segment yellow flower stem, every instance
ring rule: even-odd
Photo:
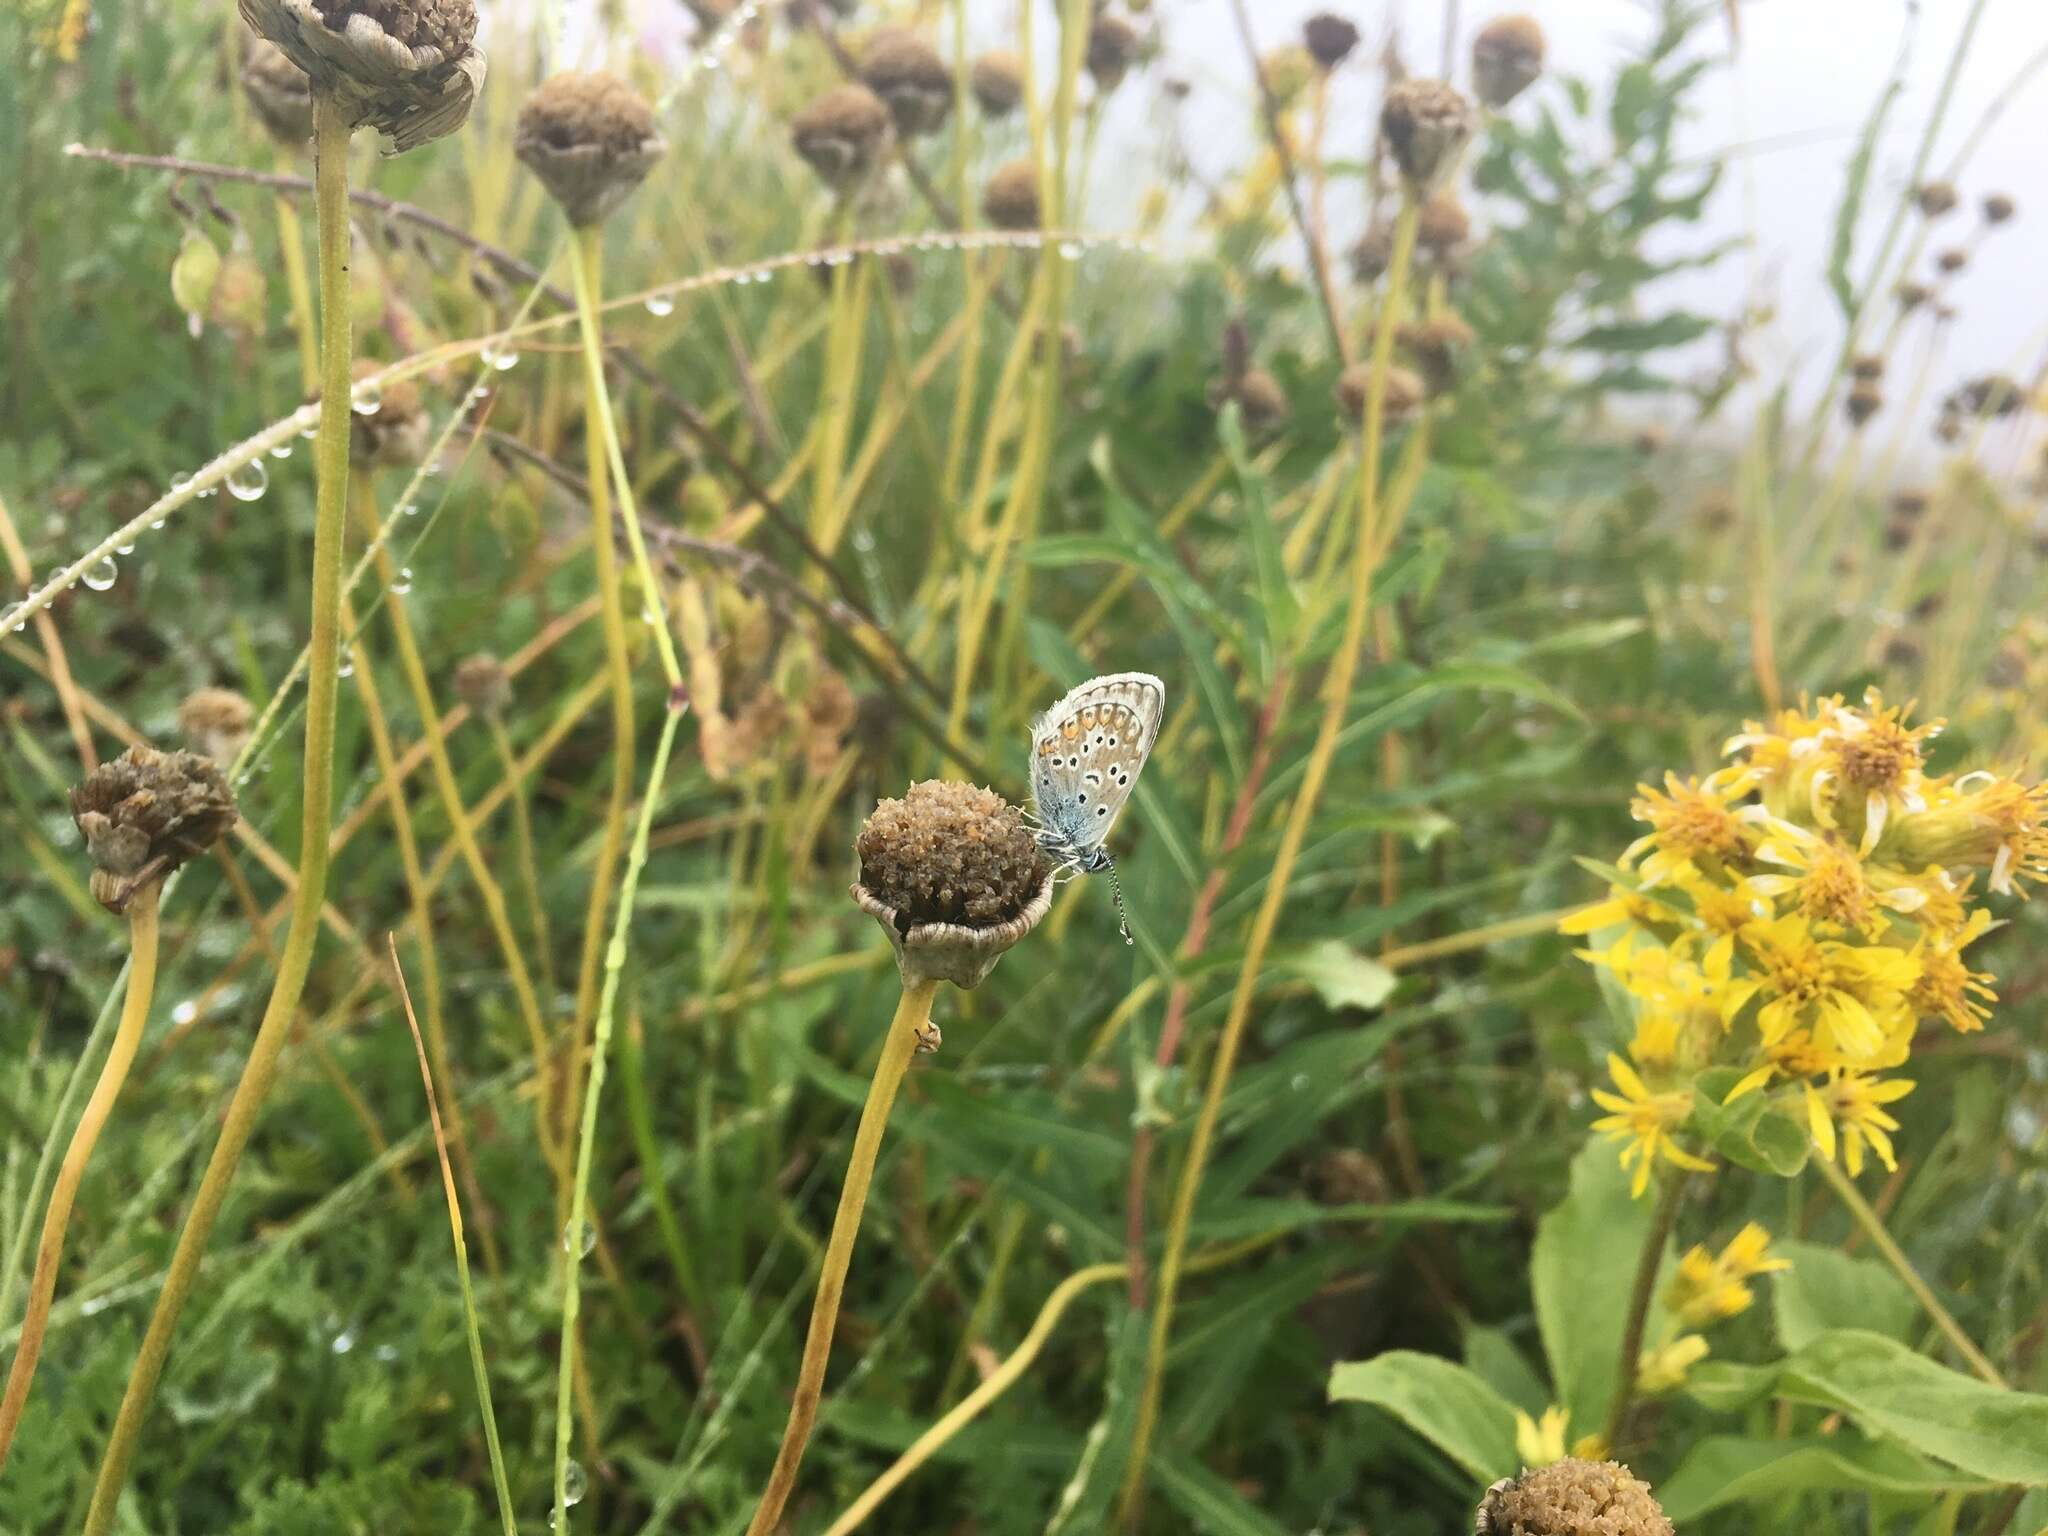
[[[319,381],[319,337],[296,207],[290,197],[280,192],[275,201],[281,254],[300,356],[303,393],[310,398]],[[280,173],[293,171],[288,153],[280,148],[277,157]]]
[[[1992,1386],[2003,1388],[2010,1385],[1972,1340],[1923,1279],[1886,1228],[1882,1218],[1863,1197],[1851,1178],[1831,1159],[1817,1157],[1811,1160],[1876,1248],[1976,1375]]]
[[[1630,1295],[1612,1399],[1603,1437],[1608,1448],[1617,1448],[1628,1411],[1634,1400],[1647,1319],[1657,1277],[1688,1177],[1681,1171],[1669,1174],[1662,1183],[1653,1217],[1644,1239]]]
[[[1367,632],[1373,579],[1388,541],[1382,538],[1378,467],[1384,419],[1385,387],[1392,360],[1394,315],[1399,311],[1415,244],[1419,208],[1413,196],[1407,196],[1397,220],[1386,298],[1377,318],[1364,423],[1362,488],[1345,626],[1324,683],[1324,711],[1252,925],[1176,1190],[1159,1271],[1144,1380],[1117,1523],[1130,1529],[1142,1502],[1147,1458],[1160,1407],[1167,1352],[1195,1201],[1266,957],[1289,889],[1292,872],[1335,756]]]
[[[748,1530],[748,1536],[768,1536],[777,1530],[795,1480],[820,1403],[828,1358],[852,1253],[887,1120],[922,1031],[929,1022],[937,981],[922,980],[906,984],[882,1045],[855,1136],[834,1222],[827,1242],[789,1418],[768,1482]]]
[[[25,1407],[48,1323],[70,1215],[91,1155],[133,1063],[148,1014],[156,976],[161,882],[153,880],[134,894],[128,909],[131,946],[129,977],[121,1015],[107,1060],[76,1127],[51,1192],[38,1247],[26,1310],[0,1408],[0,1471],[4,1468]]]
[[[272,990],[215,1146],[195,1195],[109,1436],[83,1528],[84,1536],[107,1536],[116,1518],[120,1494],[180,1315],[196,1281],[208,1240],[275,1074],[278,1056],[295,1020],[318,936],[327,884],[339,651],[339,615],[349,463],[352,342],[347,268],[350,239],[346,157],[351,124],[348,112],[331,93],[315,90],[314,111],[322,388],[315,453],[317,487],[303,765],[301,852],[290,918]]]

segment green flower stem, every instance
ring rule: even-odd
[[[1631,1291],[1609,1414],[1603,1431],[1608,1448],[1617,1447],[1626,1416],[1634,1400],[1647,1319],[1657,1277],[1688,1177],[1681,1171],[1668,1176],[1661,1187],[1652,1221],[1645,1235]]]
[[[1815,1158],[1813,1162],[1866,1235],[1977,1376],[1992,1386],[2004,1388],[2010,1385],[1972,1340],[1923,1279],[1886,1228],[1882,1219],[1863,1197],[1851,1178],[1831,1159]]]
[[[208,1240],[276,1072],[277,1060],[298,1010],[318,936],[328,875],[343,543],[349,464],[352,341],[348,283],[349,227],[347,185],[348,114],[332,94],[316,91],[314,101],[322,385],[315,455],[317,494],[303,766],[301,850],[292,907],[272,992],[175,1250],[108,1441],[84,1525],[84,1536],[107,1536],[115,1521],[119,1497],[180,1316],[197,1278]]]
[[[885,1037],[864,1104],[823,1260],[789,1419],[762,1499],[748,1528],[747,1536],[768,1536],[779,1528],[821,1401],[828,1357],[852,1254],[886,1123],[922,1031],[929,1022],[937,981],[923,980],[905,986]]]
[[[553,997],[555,989],[551,932],[541,894],[541,883],[526,780],[502,719],[492,715],[486,722],[507,786],[512,811],[523,898],[528,905],[543,993]]]
[[[128,909],[131,941],[131,968],[122,1011],[108,1058],[75,1130],[54,1184],[42,1229],[26,1311],[0,1409],[0,1470],[4,1468],[28,1398],[47,1326],[68,1224],[80,1185],[100,1133],[123,1086],[139,1045],[154,989],[158,950],[160,881],[153,880],[135,894]]]

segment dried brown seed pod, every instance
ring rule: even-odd
[[[1959,201],[1957,190],[1951,183],[1944,181],[1932,181],[1920,185],[1914,192],[1915,204],[1923,215],[1930,218],[1940,217],[1954,209]]]
[[[353,126],[369,126],[389,137],[395,152],[408,150],[455,131],[466,119],[487,71],[483,54],[474,46],[478,20],[473,0],[237,0],[241,16],[260,35],[278,46],[311,80],[313,90],[336,96]]]
[[[195,690],[180,703],[177,714],[179,729],[192,750],[225,769],[234,761],[248,741],[254,710],[249,700],[234,690],[218,687],[206,687]]]
[[[1383,390],[1382,421],[1389,427],[1404,425],[1418,416],[1428,397],[1424,379],[1406,368],[1392,367],[1387,370]],[[1340,374],[1335,387],[1335,395],[1342,419],[1349,425],[1363,425],[1368,407],[1372,365],[1364,362],[1350,365]]]
[[[1303,42],[1319,66],[1325,70],[1333,70],[1343,63],[1356,47],[1360,39],[1359,28],[1347,18],[1332,12],[1320,12],[1309,17],[1303,26]]]
[[[1380,116],[1381,132],[1414,196],[1425,197],[1453,174],[1476,128],[1476,116],[1469,100],[1446,82],[1410,78],[1388,89]]]
[[[1474,342],[1474,334],[1470,326],[1454,312],[1447,311],[1433,318],[1399,325],[1396,332],[1397,341],[1415,362],[1430,396],[1446,392],[1456,384]]]
[[[2002,193],[1993,193],[1985,196],[1980,205],[1983,219],[1987,224],[1998,225],[2010,220],[2016,215],[2016,201],[2012,196]]]
[[[1094,20],[1087,39],[1086,66],[1098,89],[1105,92],[1113,90],[1121,83],[1137,56],[1139,39],[1136,29],[1127,21],[1114,16],[1100,16]]]
[[[1465,206],[1455,192],[1446,190],[1434,194],[1423,204],[1418,213],[1417,244],[1427,252],[1439,253],[1457,246],[1466,240],[1471,232],[1471,222]]]
[[[1856,384],[1850,391],[1845,402],[1845,411],[1852,425],[1860,428],[1883,407],[1883,393],[1873,384],[1865,382]]]
[[[1355,280],[1363,286],[1371,285],[1384,275],[1391,263],[1393,238],[1392,227],[1386,224],[1377,222],[1370,226],[1349,253],[1350,266]]]
[[[1852,377],[1858,381],[1875,382],[1882,379],[1885,371],[1885,359],[1879,354],[1861,354],[1851,360],[1850,369]]]
[[[978,986],[1006,950],[1025,937],[1050,908],[1054,869],[1019,812],[994,792],[957,782],[934,780],[913,784],[902,799],[882,799],[855,841],[861,875],[851,892],[857,904],[877,920],[889,935],[906,984],[941,978],[962,987]]]
[[[120,913],[141,886],[163,879],[191,858],[205,851],[235,824],[236,814],[233,792],[213,760],[188,751],[164,752],[137,744],[116,759],[97,768],[70,792],[71,809],[94,866],[90,882],[91,895],[108,909]]]
[[[1943,274],[1953,275],[1961,271],[1969,264],[1969,251],[1961,247],[1952,247],[1939,252],[1936,258],[1937,267]]]
[[[1270,372],[1262,368],[1250,367],[1233,379],[1217,379],[1210,391],[1211,404],[1219,410],[1233,401],[1239,406],[1246,432],[1256,436],[1273,431],[1285,422],[1289,412],[1289,403],[1283,388]]]
[[[1905,281],[1900,283],[1895,291],[1897,300],[1902,310],[1911,311],[1926,303],[1933,295],[1933,290],[1928,285],[1913,281]]]
[[[991,175],[984,191],[983,210],[991,225],[1004,230],[1030,230],[1039,228],[1042,221],[1039,175],[1036,165],[1029,158],[1007,162]]]
[[[1529,15],[1515,14],[1497,18],[1482,28],[1473,41],[1472,70],[1474,93],[1487,108],[1500,109],[1541,76],[1547,42],[1542,27]]]
[[[1915,536],[1915,528],[1912,522],[1895,518],[1887,522],[1883,531],[1883,540],[1886,550],[1899,553],[1911,546]]]
[[[1652,423],[1641,426],[1633,436],[1633,447],[1638,454],[1647,457],[1653,456],[1665,449],[1668,444],[1668,433],[1661,424]]]
[[[983,53],[973,61],[970,72],[970,87],[982,111],[993,117],[1005,116],[1017,110],[1023,99],[1025,72],[1021,56],[1013,50],[995,49]]]
[[[892,120],[888,106],[865,85],[847,84],[828,90],[797,114],[791,124],[792,141],[798,153],[830,188],[843,192],[856,187],[872,172],[888,139]]]
[[[267,132],[277,143],[288,146],[304,145],[313,133],[312,91],[310,77],[273,43],[261,37],[253,39],[241,72],[242,85],[252,107]]]
[[[1625,1465],[1568,1458],[1493,1484],[1477,1510],[1475,1525],[1477,1536],[1674,1536],[1674,1529],[1647,1484],[1633,1476]]]
[[[1926,491],[1914,487],[1896,491],[1891,499],[1891,510],[1894,516],[1906,519],[1915,519],[1925,514],[1930,504],[1930,497]]]
[[[512,699],[510,676],[502,660],[490,652],[479,652],[463,659],[456,666],[453,681],[456,694],[475,716],[485,720],[500,718]]]
[[[910,29],[892,27],[876,33],[861,53],[859,70],[862,82],[887,104],[898,133],[907,139],[930,134],[943,125],[953,108],[954,77],[934,47],[923,37]]]
[[[569,72],[549,76],[531,93],[519,111],[514,136],[515,155],[539,177],[574,227],[598,224],[644,180],[667,146],[656,131],[651,107],[635,88],[611,72]]]
[[[1963,413],[1983,417],[2003,417],[2017,413],[2025,403],[2025,393],[2019,382],[2007,375],[1987,374],[1967,382],[1956,391],[1949,402],[1952,408]]]

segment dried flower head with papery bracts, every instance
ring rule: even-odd
[[[929,41],[911,29],[892,27],[876,33],[863,50],[858,64],[861,81],[887,105],[898,133],[907,140],[937,132],[951,113],[955,89],[952,71]]]
[[[832,190],[843,193],[857,188],[874,170],[889,139],[892,125],[889,107],[865,85],[847,84],[828,90],[799,112],[791,121],[791,139],[797,152]]]
[[[1621,1464],[1566,1458],[1492,1485],[1478,1509],[1474,1525],[1477,1536],[1674,1536],[1674,1529],[1649,1487]]]
[[[253,40],[240,75],[246,96],[267,132],[282,146],[304,145],[313,134],[312,88],[309,76],[276,45],[260,37]]]
[[[473,0],[238,0],[240,14],[256,33],[273,43],[310,78],[313,92],[333,95],[342,105],[352,126],[370,126],[386,136],[398,153],[453,133],[466,119],[487,72],[483,54],[473,45],[479,22]]]
[[[249,740],[254,711],[249,699],[234,690],[217,687],[208,687],[194,690],[180,704],[178,710],[179,729],[193,750],[225,770],[235,759]]]
[[[91,895],[110,910],[121,912],[144,885],[161,880],[211,846],[234,825],[237,815],[233,792],[215,762],[190,751],[163,752],[140,744],[96,769],[69,793],[73,815],[94,867],[90,882]]]
[[[1380,116],[1381,134],[1413,196],[1426,198],[1453,175],[1478,125],[1472,105],[1458,90],[1443,81],[1410,78],[1388,89]]]
[[[1640,1193],[1655,1161],[1696,1168],[1718,1152],[1776,1172],[1793,1172],[1810,1149],[1860,1174],[1867,1154],[1893,1167],[1891,1106],[1913,1087],[1900,1076],[1922,1027],[1982,1030],[1996,999],[1991,975],[1976,968],[1968,952],[1995,926],[1990,910],[1974,905],[1973,886],[2010,897],[2048,879],[2048,788],[1989,771],[1936,775],[1924,754],[1940,723],[1910,724],[1911,706],[1888,705],[1874,690],[1855,706],[1835,696],[1748,726],[1727,743],[1732,763],[1696,781],[1668,774],[1661,789],[1641,785],[1632,812],[1650,829],[1621,855],[1608,899],[1574,914],[1560,926],[1596,939],[1581,955],[1610,974],[1628,999],[1633,1038],[1609,1063],[1618,1092],[1598,1095],[1610,1115],[1595,1127],[1620,1141]]]
[[[665,150],[648,103],[632,85],[606,71],[558,73],[539,84],[520,109],[514,136],[514,154],[538,176],[575,227],[596,225],[640,185]]]
[[[1475,37],[1472,52],[1473,89],[1479,100],[1490,109],[1503,108],[1541,75],[1546,51],[1546,37],[1539,23],[1529,15],[1503,15],[1484,26]]]
[[[1023,231],[1040,228],[1042,217],[1039,169],[1033,160],[1019,159],[1005,164],[992,173],[984,190],[983,211],[991,225],[1002,230]]]
[[[983,53],[974,60],[970,72],[970,88],[982,112],[993,117],[1007,116],[1017,110],[1023,101],[1025,74],[1022,57],[1012,50],[994,49]]]

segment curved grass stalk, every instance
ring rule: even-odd
[[[1265,958],[1286,898],[1291,875],[1335,755],[1367,630],[1373,580],[1393,531],[1382,527],[1378,468],[1384,416],[1385,384],[1392,357],[1394,320],[1400,309],[1415,242],[1418,208],[1409,196],[1397,219],[1386,301],[1377,316],[1364,426],[1362,489],[1345,626],[1324,685],[1324,711],[1254,919],[1176,1191],[1159,1272],[1145,1374],[1128,1473],[1120,1496],[1119,1521],[1129,1528],[1142,1501],[1146,1459],[1161,1403],[1165,1362],[1194,1205]]]
[[[134,894],[129,908],[130,966],[120,1021],[100,1077],[74,1131],[53,1188],[42,1231],[25,1315],[0,1407],[0,1471],[4,1468],[25,1407],[48,1323],[69,1219],[92,1152],[132,1065],[148,1015],[156,979],[161,881],[152,881]]]
[[[348,292],[347,144],[350,128],[347,112],[330,93],[315,92],[314,104],[323,384],[316,455],[317,505],[313,564],[300,861],[291,914],[273,987],[243,1071],[180,1236],[108,1440],[84,1525],[85,1536],[104,1536],[112,1528],[121,1492],[171,1341],[240,1158],[256,1123],[304,988],[318,936],[328,875],[343,543],[349,464],[352,341]]]
[[[521,772],[518,757],[502,720],[493,715],[486,720],[503,779],[508,786],[523,897],[529,909],[543,992],[552,997],[555,989],[551,932],[541,894],[541,883],[525,775]]]

